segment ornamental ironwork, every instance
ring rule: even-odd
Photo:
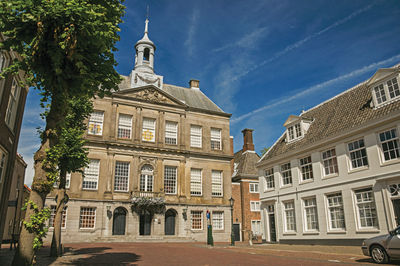
[[[393,185],[389,185],[388,189],[392,197],[399,196],[400,196],[400,184],[391,184]]]

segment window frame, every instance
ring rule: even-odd
[[[16,120],[17,118],[18,107],[20,102],[20,97],[22,89],[22,87],[17,83],[19,82],[17,78],[13,76],[12,80],[12,84],[6,109],[5,116],[4,120],[6,125],[7,125],[12,132],[14,132]]]
[[[261,210],[261,202],[259,201],[250,201],[250,211],[253,212],[260,212]]]
[[[102,136],[103,132],[104,118],[104,114],[105,112],[101,110],[93,110],[93,111],[89,117],[88,120],[88,135],[98,136]],[[99,117],[94,117],[93,114],[97,114],[98,116]],[[98,125],[100,129],[98,133],[97,129]],[[99,118],[100,116],[100,112],[101,114],[101,122]],[[93,125],[93,130],[91,130],[91,125]],[[96,127],[96,131],[95,129]]]
[[[191,213],[191,230],[198,231],[199,231],[203,230],[204,226],[203,224],[204,222],[203,214],[203,210],[191,210],[190,215]],[[194,222],[194,213],[195,213],[199,214],[200,220],[200,222],[201,228],[196,228],[192,227],[194,226],[193,220]],[[199,219],[198,217],[195,219]]]
[[[0,185],[5,180],[5,176],[8,162],[8,153],[1,145],[0,147],[0,181]]]
[[[0,49],[0,56],[4,57],[3,58],[0,65],[0,73],[6,68],[9,66],[10,58],[8,54],[4,51],[1,51]],[[5,78],[1,79],[0,80],[0,102],[1,102],[4,90],[5,84]]]
[[[224,211],[212,211],[212,224],[213,230],[223,231],[225,227],[224,224],[225,220],[224,222]],[[217,214],[217,213],[221,215],[221,216],[217,222],[221,224],[221,225],[222,226],[217,228],[215,225],[215,214]]]
[[[156,124],[157,123],[155,118],[147,117],[143,117],[142,122],[142,135],[141,140],[144,142],[156,143]],[[146,121],[150,123],[147,124],[146,125]],[[148,138],[147,135],[147,134],[149,134]],[[151,121],[152,125],[150,124]]]
[[[286,135],[287,137],[287,142],[290,143],[290,142],[298,140],[304,137],[304,132],[303,125],[302,121],[297,121],[299,122],[295,122],[291,123],[291,125],[287,127]]]
[[[178,122],[174,121],[166,121],[165,126],[165,139],[164,137],[165,144],[170,145],[178,145]],[[169,143],[171,139],[175,141],[175,143]],[[172,126],[173,124],[175,128],[172,130]],[[171,127],[168,127],[169,124]]]
[[[91,181],[85,181],[88,182],[96,182],[96,186],[95,188],[85,187],[84,188],[85,180],[87,178],[86,173],[84,177],[83,176],[82,185],[82,190],[98,190],[99,177],[100,173],[100,164],[101,160],[99,159],[89,159],[90,161],[88,166],[84,168],[84,173],[90,170],[90,163],[97,161],[98,162],[98,166],[96,171],[97,171],[96,181],[92,181],[94,180],[94,173]]]
[[[353,191],[353,200],[355,207],[356,212],[357,228],[359,230],[379,230],[379,222],[377,210],[376,206],[376,202],[374,192],[372,187],[365,187],[367,188],[355,189]],[[375,225],[369,226],[362,226],[360,211],[360,206],[358,205],[365,205],[369,204],[372,204],[373,209],[375,213],[375,217],[367,217],[372,219],[375,223]],[[367,192],[371,193],[372,197],[372,200],[366,201],[358,202],[358,199],[357,194],[362,193],[367,193]]]
[[[366,168],[370,167],[369,166],[367,149],[364,138],[360,138],[347,143],[346,144],[347,151],[348,153],[348,157],[349,167],[350,171],[354,170],[358,170]],[[357,165],[357,163],[360,159],[362,164],[362,165],[355,167],[354,168],[353,161],[355,161]],[[365,153],[365,157],[362,154],[363,149]],[[357,156],[358,157],[353,158],[352,154],[356,154],[353,156]],[[364,157],[366,161],[366,164],[364,164]],[[360,143],[362,140],[362,148]],[[357,155],[361,154],[361,158]],[[351,144],[353,148],[350,147]]]
[[[327,178],[337,176],[339,175],[339,166],[337,158],[336,148],[335,147],[327,149],[326,149],[320,153],[321,155],[321,161],[322,167],[321,167],[323,175],[322,174],[323,178]],[[333,160],[335,164],[329,164],[328,169],[329,167],[329,169],[333,167],[334,170],[336,170],[336,172],[329,172],[327,175],[326,170],[325,161],[331,161],[329,160]],[[327,153],[332,151],[334,151],[334,156],[330,155],[329,157],[324,158],[324,153]]]
[[[289,160],[289,162],[281,164],[279,167],[280,167],[281,183],[281,187],[284,187],[293,186],[293,177],[291,169],[291,163]],[[285,179],[290,180],[290,182],[286,184],[285,183]],[[283,169],[284,166],[288,166],[288,168],[287,169]],[[287,176],[285,176],[286,173],[290,174]]]
[[[223,197],[223,171],[219,170],[212,170],[211,173],[211,193],[212,197]],[[214,173],[218,173],[220,177],[216,177],[220,180],[215,180],[216,176],[214,176]],[[217,186],[219,187],[217,191]]]
[[[304,231],[307,232],[319,232],[318,205],[317,200],[315,195],[314,197],[310,197],[304,198],[302,199],[304,222]],[[307,209],[314,209],[315,211],[314,215],[316,219],[315,221],[311,221],[311,224],[314,223],[316,224],[316,228],[308,228],[308,216]],[[308,205],[307,206],[306,201],[310,201],[308,200],[314,200],[314,205]]]
[[[119,113],[118,118],[117,137],[118,139],[122,139],[127,140],[132,139],[132,133],[133,117],[132,115],[121,113]],[[130,118],[130,122],[127,122],[129,119],[122,121],[124,123],[121,123],[121,119],[122,117],[126,118]],[[125,134],[124,131],[128,131],[129,129],[129,137],[123,136]]]
[[[290,200],[282,202],[283,206],[284,230],[285,233],[293,233],[297,232],[296,214],[295,201],[293,200]],[[293,216],[293,221],[292,226],[295,228],[293,229],[288,229],[288,213],[289,211],[292,212]],[[292,204],[292,208],[290,208],[290,209],[286,207],[286,204],[290,204],[290,203]]]
[[[170,195],[176,195],[177,193],[177,189],[178,173],[177,168],[178,167],[174,166],[165,165],[164,168],[164,190],[165,194]],[[167,168],[172,169],[174,169],[175,175],[173,180],[171,179],[167,179]],[[167,192],[166,186],[166,182],[169,181],[173,181],[174,184],[172,185],[173,189],[173,192]]]
[[[254,182],[249,182],[249,192],[252,193],[259,193],[259,183],[257,182],[258,183]],[[252,188],[253,186],[253,190]]]
[[[380,151],[380,155],[382,164],[394,162],[398,162],[400,159],[400,143],[399,130],[397,126],[395,126],[384,130],[377,133],[377,138],[379,143]],[[384,143],[388,143],[390,142],[394,142],[393,146],[397,146],[397,149],[394,149],[395,153],[399,153],[399,156],[395,157],[396,158],[391,158],[387,160],[385,157]],[[391,132],[394,131],[396,135],[395,137],[388,140],[382,141],[381,138],[381,134],[385,134],[385,136],[387,132]]]
[[[342,192],[334,192],[325,195],[326,212],[327,218],[327,226],[328,232],[345,232],[346,230],[346,220],[344,207],[345,205],[343,200],[343,196]],[[337,228],[333,228],[332,225],[331,208],[340,208],[341,206],[343,217],[343,227]],[[340,195],[341,199],[341,205],[330,206],[329,203],[329,198],[332,197],[337,196]]]
[[[51,205],[50,206],[50,217],[48,221],[48,228],[51,229],[51,228],[54,229],[54,225],[55,213],[57,205],[53,205],[55,204]],[[61,229],[66,229],[67,222],[67,218],[68,206],[64,206],[64,208],[62,214]]]
[[[129,191],[130,179],[130,162],[128,161],[117,161],[119,160],[115,161],[114,174],[114,191],[117,192],[127,192]],[[122,174],[120,174],[117,176],[117,168],[118,164],[125,165],[127,165],[127,176],[122,176]],[[117,183],[117,177],[120,178],[120,179],[124,178],[125,179],[126,177],[126,188],[125,190],[121,189],[116,189]],[[124,183],[124,180],[120,180],[119,183]],[[125,171],[126,169],[123,169],[118,171],[122,172],[120,171]],[[118,186],[122,186],[121,184]]]
[[[309,155],[299,159],[299,168],[300,172],[301,182],[312,182],[314,179],[313,163],[311,155]],[[309,177],[305,179],[305,174],[306,176],[308,175]]]
[[[275,180],[274,169],[272,166],[271,168],[264,170],[264,191],[266,191],[275,189]],[[268,175],[269,170],[271,170],[271,171]],[[270,180],[267,179],[270,178]],[[273,184],[272,185],[272,186],[269,185]]]
[[[261,220],[251,220],[251,229],[252,233],[254,236],[258,236],[262,235],[262,231]],[[256,231],[254,227],[256,225],[258,227],[259,231],[258,234]]]
[[[373,96],[374,107],[377,108],[384,106],[390,103],[395,101],[400,100],[400,75],[397,71],[396,73],[391,74],[386,77],[383,79],[370,85],[371,87],[370,92],[371,90],[372,98]],[[391,92],[389,87],[390,87],[394,88],[392,92]],[[394,86],[393,80],[396,80],[396,84]],[[380,89],[379,90],[378,94],[376,89]],[[391,82],[391,85],[389,85],[389,82]],[[382,98],[386,98],[383,101]],[[391,95],[394,94],[394,96]]]
[[[190,187],[190,195],[193,196],[202,196],[203,189],[203,170],[199,168],[191,168],[190,177],[190,182],[191,186]],[[193,172],[198,170],[200,173],[200,181],[197,180],[193,180]],[[200,192],[193,190],[194,187],[196,187],[191,185],[194,184],[200,184]]]
[[[97,210],[97,208],[95,207],[86,206],[82,206],[80,207],[79,224],[79,229],[82,230],[95,230],[96,226]],[[93,227],[82,227],[82,209],[90,209],[94,210],[94,212]],[[88,217],[88,215],[85,216]]]
[[[211,128],[210,131],[210,140],[211,150],[222,150],[222,129],[218,128]],[[218,136],[216,138],[215,132],[217,132]],[[214,137],[213,134],[213,130],[214,132]]]
[[[190,125],[190,147],[193,148],[202,148],[202,126],[198,125],[192,125],[194,124]],[[195,127],[196,128],[200,130],[197,132],[194,131]],[[198,141],[198,144],[195,142]],[[195,139],[198,138],[197,140]]]

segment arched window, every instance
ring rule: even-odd
[[[144,55],[143,60],[145,61],[149,61],[150,53],[150,49],[149,48],[145,48],[144,51]]]
[[[151,192],[153,191],[153,167],[150,165],[146,164],[141,168],[140,183],[140,191],[144,191]]]

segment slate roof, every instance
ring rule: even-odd
[[[372,107],[372,101],[371,88],[367,86],[367,80],[325,102],[302,113],[300,117],[310,117],[314,119],[310,127],[302,139],[288,144],[285,142],[286,134],[283,134],[260,161],[261,162],[265,161],[274,157],[279,156],[297,149],[303,149],[321,140],[329,138],[362,125],[370,121],[382,118],[395,111],[400,110],[400,102],[399,100],[378,108]],[[395,66],[400,69],[400,65]]]
[[[200,90],[192,89],[173,85],[167,84],[163,84],[162,90],[173,97],[181,101],[188,106],[192,108],[214,112],[223,113],[230,116],[230,114],[226,113],[220,108],[212,101]],[[120,91],[127,89],[130,89],[130,76],[121,76],[122,80],[119,86]]]
[[[243,150],[240,150],[234,154],[234,163],[237,163],[236,171],[234,174],[233,179],[234,181],[240,177],[252,178],[258,178],[258,172],[256,168],[256,163],[259,161],[260,157],[257,153],[253,152],[243,152]]]

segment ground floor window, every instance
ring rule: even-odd
[[[317,209],[316,198],[311,198],[307,199],[304,199],[304,213],[306,221],[305,226],[305,230],[308,231],[313,231],[318,230],[318,220]]]
[[[89,228],[93,228],[95,227],[96,209],[97,208],[91,207],[81,207],[80,212],[80,216],[79,227],[83,229]]]
[[[377,215],[372,188],[368,188],[368,189],[359,190],[355,191],[356,200],[358,212],[358,220],[360,228],[372,228],[370,227],[377,228],[378,226]]]
[[[213,212],[212,213],[212,221],[213,229],[216,230],[223,230],[224,228],[224,216],[223,218],[224,212],[220,211],[215,211]]]
[[[294,210],[294,201],[289,201],[291,202],[286,202],[284,203],[284,207],[285,213],[284,211],[285,225],[286,226],[285,228],[287,232],[294,231],[296,231],[295,208]]]
[[[49,220],[49,227],[52,228],[54,227],[54,224],[56,212],[56,205],[51,205],[50,208],[51,214]],[[63,209],[62,214],[62,222],[61,226],[62,228],[66,228],[66,223],[67,211],[67,207],[66,205]]]
[[[252,220],[251,223],[251,228],[253,235],[261,235],[261,221],[257,220]]]
[[[203,228],[203,211],[191,211],[191,229],[196,230],[202,230]]]
[[[330,229],[337,230],[345,230],[345,221],[343,203],[342,197],[341,193],[336,193],[327,196],[327,200],[329,213],[329,221]]]

